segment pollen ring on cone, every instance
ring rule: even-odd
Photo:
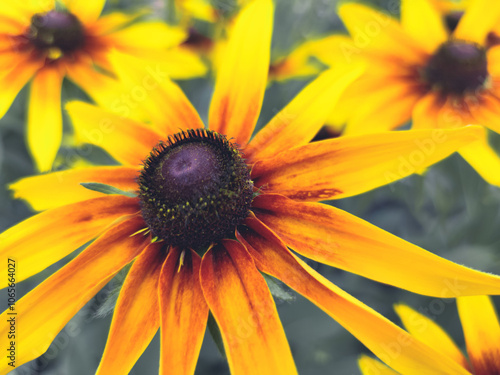
[[[253,183],[250,178],[249,170],[237,147],[220,134],[203,129],[195,129],[170,136],[167,142],[162,142],[154,149],[146,160],[138,180],[142,216],[150,229],[153,236],[163,240],[168,244],[198,250],[228,236],[233,236],[236,226],[248,216],[253,196]]]

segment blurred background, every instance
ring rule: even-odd
[[[459,156],[455,155],[433,167],[423,176],[417,175],[359,196],[331,203],[392,233],[452,261],[485,271],[500,274],[500,190],[485,183]],[[357,357],[367,350],[356,339],[319,309],[302,297],[285,288],[284,297],[275,299],[300,375],[358,374]],[[53,342],[47,353],[38,359],[12,372],[13,374],[86,375],[95,373],[104,348],[112,315],[112,307],[124,275],[122,272],[79,312]],[[464,341],[454,301],[429,298],[384,285],[326,266],[309,262],[319,272],[351,294],[398,324],[401,324],[392,309],[393,304],[403,302],[433,318],[448,331],[458,344],[464,346]],[[0,120],[0,232],[33,214],[22,201],[13,200],[7,186],[22,177],[31,175],[35,172],[25,144],[26,89],[24,89],[4,118]],[[330,32],[345,32],[336,12],[336,0],[275,0],[276,8],[272,53],[275,58],[286,55],[301,42],[322,36]],[[300,91],[310,79],[269,83],[259,124],[261,127]],[[229,374],[228,366],[207,332],[196,371],[196,375]],[[213,77],[209,76],[179,83],[205,120],[213,87]],[[166,20],[170,18],[168,0],[111,0],[106,6],[106,11],[115,9],[129,10],[144,6],[153,6],[155,16]],[[159,335],[157,335],[131,373],[137,375],[157,374],[159,359]],[[23,295],[78,254],[79,250],[43,272],[18,285],[18,296]],[[68,166],[78,150],[62,147],[58,161],[61,168]],[[65,81],[62,98],[86,98],[75,86]],[[94,147],[88,159],[96,163],[115,163],[103,152]],[[232,9],[231,0],[216,0],[213,4],[222,10]],[[395,11],[397,2],[371,1],[380,7]],[[6,305],[6,292],[1,292],[2,312]],[[496,138],[491,140],[500,151],[500,139]],[[500,311],[500,299],[495,296],[496,310]]]

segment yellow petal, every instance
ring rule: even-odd
[[[17,42],[12,37],[12,35],[18,35],[23,32],[29,22],[25,17],[19,17],[16,11],[14,14],[9,14],[2,9],[3,13],[0,16],[0,33],[2,41],[2,50],[4,55],[8,48],[12,48],[17,53],[16,49],[11,47],[17,46]]]
[[[71,118],[75,131],[77,139],[81,142],[91,144],[102,148],[118,161],[123,164],[135,167],[141,165],[143,160],[147,157],[154,147],[158,144],[162,137],[151,128],[118,115],[89,104],[75,101],[67,104],[66,108]]]
[[[242,10],[231,33],[230,39],[225,51],[225,55],[222,64],[218,69],[216,83],[209,114],[209,128],[215,131],[234,138],[237,143],[244,147],[252,134],[259,115],[266,86],[270,60],[270,52],[273,17],[273,5],[271,0],[256,0]]]
[[[412,336],[421,341],[440,353],[447,356],[465,368],[468,368],[468,362],[459,348],[445,331],[431,319],[404,304],[399,304],[394,307],[396,312],[400,318],[405,328]]]
[[[493,148],[489,145],[488,141],[486,137],[481,140],[469,144],[459,149],[460,155],[479,173],[484,180],[493,185],[500,186],[500,175],[495,172],[500,170],[500,157]]]
[[[242,227],[238,237],[251,254],[260,270],[279,279],[318,306],[350,332],[370,350],[388,365],[400,373],[412,375],[427,374],[439,375],[446,374],[469,374],[449,358],[438,353],[419,341],[413,338],[406,332],[373,310],[345,292],[316,272],[290,252],[284,243],[279,240],[270,229],[254,218],[250,218],[245,221],[246,227]]]
[[[314,41],[308,40],[307,41],[299,45],[295,48],[287,55],[273,60],[269,68],[269,80],[274,80],[283,81],[289,79],[301,77],[305,77],[318,74],[322,69],[321,65],[311,59],[313,52],[311,46]]]
[[[114,31],[121,29],[130,24],[138,18],[142,16],[146,15],[150,12],[145,9],[142,9],[130,14],[128,13],[116,12],[108,13],[102,16],[94,23],[85,27],[91,34],[96,35],[101,35],[108,34]]]
[[[491,46],[487,51],[487,61],[488,63],[487,70],[489,74],[493,79],[494,80],[498,79],[499,76],[500,78],[500,64],[497,63],[500,61],[500,46]]]
[[[325,69],[313,59],[319,60],[323,64],[331,68],[345,69],[351,64],[360,60],[360,50],[354,46],[350,37],[346,35],[331,35],[318,39],[307,40],[293,49],[289,54],[272,62],[269,73],[270,79],[283,80],[299,77],[304,77],[317,74]]]
[[[374,51],[378,53],[401,57],[405,61],[421,61],[424,52],[416,41],[409,36],[395,18],[383,13],[374,10],[364,5],[353,3],[345,3],[339,9],[339,14],[350,34],[354,42],[354,46],[362,51]]]
[[[354,46],[353,41],[349,36],[340,34],[338,35],[331,35],[321,39],[309,41],[305,43],[312,55],[326,65],[332,67],[344,66],[352,63],[358,60],[362,52]]]
[[[491,32],[500,18],[500,2],[487,0],[475,0],[468,6],[457,27],[453,35],[454,38],[475,42],[482,45],[486,44],[486,38],[489,32]]]
[[[216,22],[218,15],[216,10],[211,6],[210,1],[204,0],[176,0],[175,2],[177,7],[178,7],[182,17],[189,18],[193,17],[207,22]]]
[[[48,348],[51,342],[66,324],[88,301],[99,290],[122,268],[136,257],[149,241],[147,237],[140,236],[129,237],[143,224],[142,219],[132,219],[119,224],[112,228],[71,262],[46,280],[16,303],[15,308],[17,313],[19,342],[16,348],[16,365],[18,366],[43,354]],[[3,346],[7,347],[9,309],[1,315],[0,331],[3,335],[0,339]],[[13,368],[7,366],[7,361],[1,361],[0,374],[5,374]],[[18,265],[20,271],[22,268],[23,260],[19,258]]]
[[[313,143],[282,152],[273,158],[259,161],[253,166],[252,177],[256,186],[262,188],[264,192],[281,194],[297,200],[314,201],[343,198],[362,193],[398,180],[417,172],[447,157],[461,147],[483,135],[483,128],[472,126],[451,130],[440,129],[390,132],[359,136],[349,136]]]
[[[443,43],[448,39],[448,34],[444,24],[442,15],[437,10],[428,0],[401,0],[401,23],[406,32],[418,42],[428,53],[432,53]]]
[[[100,234],[111,224],[121,217],[137,213],[140,209],[137,200],[120,196],[106,196],[61,207],[38,214],[10,228],[0,235],[0,256],[6,259],[11,258],[23,264],[18,270],[16,276],[18,282],[23,280],[37,273],[71,253]],[[1,265],[1,269],[6,272],[7,265]]]
[[[109,109],[114,109],[120,104],[120,83],[116,80],[95,70],[93,66],[89,64],[67,64],[67,74],[69,79],[82,89],[99,105]]]
[[[454,114],[457,112],[461,115],[459,111],[462,107],[458,107],[458,111],[456,109],[453,114],[459,118],[455,121],[460,125],[473,123],[476,124],[480,124],[489,128],[497,133],[500,133],[500,100],[498,97],[500,91],[497,87],[496,90],[487,93],[479,98],[480,102],[479,106],[477,100],[472,99],[469,103],[466,100],[466,109],[469,109],[472,116],[472,118],[463,115],[459,117]],[[456,121],[460,118],[460,122]],[[455,108],[451,107],[452,111]],[[467,115],[470,112],[466,112]]]
[[[374,133],[385,131],[392,130],[403,125],[410,120],[412,111],[415,105],[422,96],[422,92],[418,82],[413,82],[413,78],[402,77],[381,76],[374,78],[371,77],[367,79],[364,77],[354,83],[355,89],[346,91],[346,97],[341,100],[334,111],[345,112],[351,110],[345,115],[347,122],[344,135],[352,135]]]
[[[163,262],[165,258],[165,252],[161,243],[155,243],[148,246],[135,261],[127,275],[116,304],[106,346],[96,375],[119,374],[128,374],[155,335],[160,325],[160,314],[157,293],[158,283]],[[143,237],[139,233],[136,237]]]
[[[27,27],[30,23],[31,17],[35,13],[29,6],[25,6],[26,2],[21,3],[15,0],[6,0],[2,2],[2,19],[9,20],[9,24],[11,22],[16,24],[19,26]],[[41,2],[38,2],[40,6]],[[12,29],[8,31],[13,31]]]
[[[90,1],[86,0],[63,0],[68,9],[73,13],[84,23],[91,23],[96,21],[99,17],[104,7],[106,0],[94,0]]]
[[[172,82],[161,65],[146,65],[136,58],[115,52],[109,56],[112,64],[120,79],[124,89],[128,96],[142,100],[135,101],[134,106],[124,107],[121,113],[127,117],[136,107],[147,113],[147,117],[164,137],[177,133],[181,130],[189,128],[205,128],[195,109],[177,84]]]
[[[101,193],[84,188],[81,183],[95,182],[113,186],[121,190],[135,192],[138,187],[136,180],[138,173],[138,169],[122,167],[94,167],[87,168],[68,170],[24,178],[8,186],[14,193],[14,198],[23,199],[29,203],[34,210],[41,211],[66,205],[94,198],[103,197]],[[57,194],[53,193],[57,190]]]
[[[232,375],[288,375],[297,374],[291,353],[271,295],[263,277],[258,271],[251,257],[241,244],[232,240],[224,240],[222,245],[217,245],[208,251],[203,257],[201,269],[201,276],[202,288],[207,302],[221,331],[224,346]]]
[[[398,375],[398,373],[394,371],[379,361],[363,354],[358,360],[358,364],[363,375],[372,375],[376,374],[379,375]]]
[[[10,107],[19,92],[28,82],[34,76],[42,64],[38,62],[26,61],[21,60],[16,67],[11,70],[0,75],[0,86],[3,88],[0,92],[0,117],[3,117]]]
[[[109,46],[125,53],[133,53],[139,50],[161,50],[175,46],[183,42],[186,38],[186,32],[179,27],[171,26],[159,21],[151,21],[147,22],[141,22],[101,37],[104,43]]]
[[[490,298],[486,296],[478,296],[476,297],[462,297],[457,299],[458,310],[464,333],[467,349],[475,374],[496,374],[500,372],[500,324],[493,304]]]
[[[443,99],[437,94],[432,91],[421,98],[416,104],[413,110],[412,117],[412,129],[435,129],[440,128],[441,112],[445,103]]]
[[[62,83],[64,75],[59,69],[49,67],[40,70],[35,77],[32,83],[28,108],[28,143],[36,164],[39,171],[45,172],[50,170],[55,159],[61,143],[63,130],[61,102],[61,93]]]
[[[324,73],[305,88],[256,135],[245,150],[245,156],[252,161],[271,157],[282,151],[287,150],[293,147],[306,144],[314,138],[325,122],[329,114],[346,87],[362,73],[362,66],[345,69],[335,69]]]
[[[181,46],[172,48],[160,54],[156,54],[154,61],[156,63],[157,59],[160,58],[160,63],[161,69],[168,73],[169,77],[174,80],[179,80],[190,79],[190,78],[203,76],[207,73],[208,68],[198,54],[181,45]]]
[[[200,272],[201,258],[193,251],[171,248],[169,255],[162,269],[158,293],[160,301],[161,329],[161,350],[160,375],[177,374],[190,375],[194,374],[206,327],[209,310],[204,298],[200,283]]]
[[[297,202],[278,195],[260,195],[253,200],[253,210],[258,218],[273,230],[292,248],[305,257],[381,282],[417,293],[443,298],[452,298],[464,295],[500,294],[500,277],[470,269],[439,257],[339,209],[323,204]]]
[[[22,2],[22,3],[10,0],[3,1],[9,4],[17,7],[18,9],[27,13],[31,16],[35,13],[41,13],[49,11],[55,7],[55,0],[46,0],[42,1],[36,0],[27,0]]]

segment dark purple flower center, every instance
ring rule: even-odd
[[[249,170],[238,149],[223,136],[203,129],[197,129],[177,134],[169,138],[168,142],[159,144],[145,162],[139,180],[142,215],[154,237],[164,240],[168,244],[197,250],[228,236],[233,237],[236,226],[248,215],[253,197],[253,184],[250,178]]]
[[[457,40],[451,40],[441,45],[437,51],[429,60],[423,72],[423,77],[432,87],[442,91],[445,95],[452,94],[462,95],[467,92],[472,92],[483,87],[488,78],[486,50],[481,46],[477,44],[469,42]]]
[[[68,12],[52,10],[46,13],[35,14],[32,18],[28,36],[32,44],[39,49],[44,50],[55,48],[59,49],[63,53],[67,53],[72,52],[82,47],[85,42],[85,36],[83,26],[76,16]]]

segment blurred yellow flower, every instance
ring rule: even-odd
[[[50,171],[62,140],[61,88],[63,80],[66,76],[99,103],[109,105],[110,98],[117,98],[111,92],[116,89],[108,54],[113,49],[152,60],[159,59],[170,61],[170,65],[165,67],[172,77],[184,78],[205,73],[205,68],[195,55],[176,47],[186,38],[186,33],[177,28],[172,28],[161,22],[152,21],[130,24],[141,14],[131,15],[116,13],[100,16],[106,0],[67,0],[59,2],[52,0],[43,1],[31,0],[24,1],[6,0],[1,4],[0,25],[0,83],[2,87],[0,94],[0,118],[6,113],[18,93],[28,82],[32,81],[29,98],[27,141],[39,171]]]
[[[443,16],[428,0],[403,0],[401,6],[401,21],[363,5],[351,3],[342,5],[338,11],[352,37],[352,45],[344,44],[345,59],[364,58],[367,62],[367,70],[347,91],[338,104],[336,114],[338,123],[347,119],[345,134],[361,134],[398,128],[412,119],[413,129],[432,128],[455,128],[469,124],[481,124],[500,134],[500,48],[489,44],[489,35],[500,19],[500,3],[483,0],[474,1],[466,8],[453,32],[446,27]],[[458,151],[484,179],[490,183],[500,186],[500,159],[485,138]]]

